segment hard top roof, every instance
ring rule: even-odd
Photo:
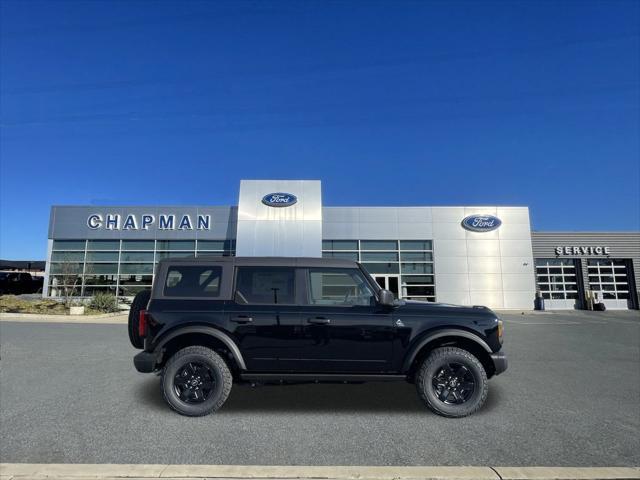
[[[298,257],[222,257],[212,256],[184,257],[178,257],[162,259],[159,263],[168,264],[187,264],[191,263],[195,264],[210,263],[231,263],[237,266],[273,266],[296,267],[322,267],[345,268],[352,268],[357,266],[357,262],[351,260],[332,258]]]

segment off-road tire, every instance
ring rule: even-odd
[[[161,382],[162,395],[166,403],[175,411],[185,416],[203,416],[216,411],[224,404],[230,393],[233,380],[232,375],[225,361],[212,349],[202,346],[191,346],[182,349],[175,353],[167,362],[162,371]],[[206,365],[214,376],[215,384],[208,398],[201,403],[189,404],[180,399],[174,388],[174,379],[179,370],[190,362],[195,362]]]
[[[429,409],[438,414],[447,417],[455,418],[467,416],[479,410],[486,401],[488,393],[488,381],[486,372],[480,361],[471,353],[463,349],[455,347],[441,347],[433,350],[422,363],[416,376],[416,386],[419,396]],[[471,397],[462,404],[448,404],[442,401],[438,396],[432,382],[434,375],[446,364],[451,362],[463,365],[473,374],[475,387]]]
[[[151,290],[142,290],[136,294],[131,305],[128,318],[128,332],[130,341],[133,347],[141,350],[144,346],[143,338],[139,334],[139,312],[142,310],[147,308],[151,295]]]

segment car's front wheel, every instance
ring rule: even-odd
[[[183,415],[192,416],[203,416],[218,410],[224,403],[229,395],[232,385],[232,375],[225,361],[215,352],[209,348],[201,346],[190,346],[178,351],[167,362],[162,372],[161,386],[164,399],[172,409]]]
[[[480,361],[468,351],[455,347],[442,347],[432,351],[423,362],[418,371],[416,378],[416,386],[419,396],[431,410],[438,414],[449,417],[463,417],[471,414],[480,409],[485,402],[488,394],[488,382],[486,372]]]

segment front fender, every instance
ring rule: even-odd
[[[461,337],[474,342],[484,349],[488,354],[492,354],[493,352],[490,346],[478,335],[463,329],[454,329],[448,328],[435,331],[430,333],[416,341],[406,354],[403,363],[403,372],[407,372],[421,349],[429,343],[439,338],[448,337]]]

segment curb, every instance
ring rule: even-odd
[[[116,324],[127,324],[128,313],[119,313],[121,312],[92,315],[54,315],[38,314],[16,313],[10,313],[2,312],[0,315],[0,322],[15,322],[38,323],[75,323],[82,324],[93,323]]]
[[[155,465],[133,464],[18,464],[2,463],[0,467],[0,476],[3,480],[56,479],[148,479],[187,479],[191,478],[242,479],[287,479],[384,480],[579,480],[640,480],[640,468],[634,467],[483,467],[371,466],[253,466],[231,465]]]

